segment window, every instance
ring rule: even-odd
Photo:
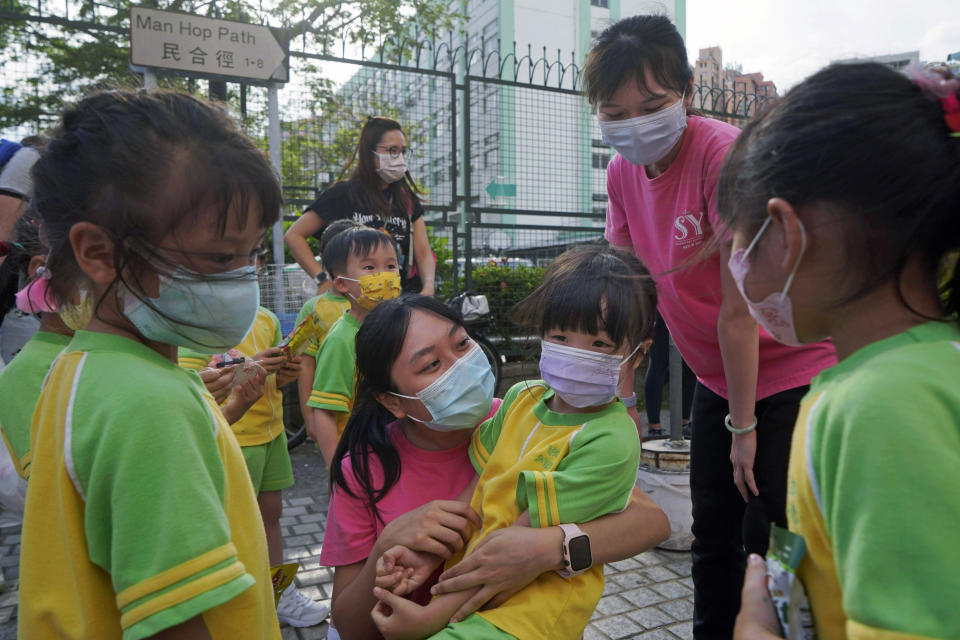
[[[594,152],[592,158],[592,165],[594,169],[606,169],[610,159],[610,155],[607,153],[598,153]]]
[[[609,8],[609,0],[591,0],[591,5],[602,8]]]

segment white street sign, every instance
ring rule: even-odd
[[[190,14],[137,7],[131,7],[130,26],[131,62],[135,65],[263,81],[271,80],[287,82],[287,55],[269,27],[219,19],[214,19]]]

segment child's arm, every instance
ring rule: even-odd
[[[334,412],[325,409],[309,408],[306,424],[307,433],[316,443],[328,468],[334,455],[339,440]]]
[[[372,619],[386,640],[417,640],[431,636],[443,629],[448,623],[460,621],[451,617],[477,590],[469,590],[435,597],[427,606],[422,606],[379,587],[374,587],[374,595],[379,601],[371,612]]]
[[[312,392],[312,387],[316,371],[316,361],[314,356],[306,355],[301,358],[301,367],[297,381],[297,385],[301,414],[306,425],[308,422],[308,416],[312,410],[306,405]]]

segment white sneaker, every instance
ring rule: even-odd
[[[319,624],[325,620],[329,614],[329,607],[314,601],[301,593],[292,583],[282,594],[277,607],[277,613],[279,621],[294,627],[309,627]]]

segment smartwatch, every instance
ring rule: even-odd
[[[575,524],[561,524],[560,527],[564,535],[562,547],[564,565],[564,569],[556,571],[559,575],[565,578],[569,578],[583,573],[592,567],[592,557],[589,536],[585,533]]]

